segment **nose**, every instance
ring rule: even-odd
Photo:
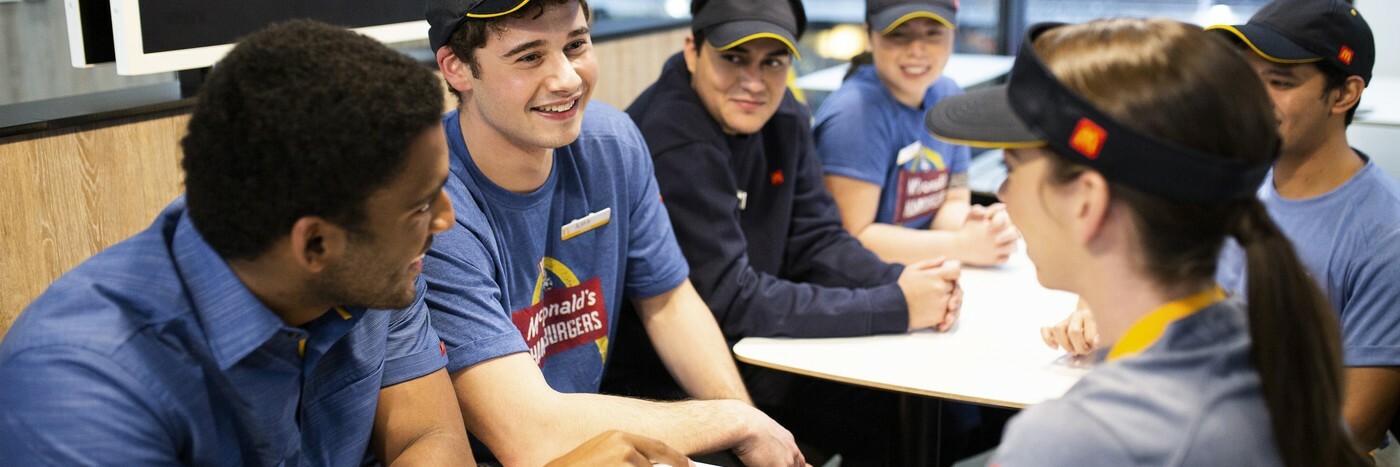
[[[750,94],[760,94],[766,90],[766,85],[763,80],[763,71],[760,64],[754,64],[756,65],[742,68],[739,74],[739,84],[741,89]]]
[[[555,55],[550,76],[545,82],[548,91],[556,95],[567,96],[575,94],[584,83],[576,67],[581,66],[562,53]]]
[[[911,41],[907,51],[914,58],[924,58],[927,52],[927,46],[923,40],[916,39],[916,40]]]
[[[1006,194],[1008,190],[1009,181],[1009,177],[1004,179],[998,186],[996,194],[998,201],[1005,203],[1006,199]]]
[[[439,190],[438,197],[433,205],[435,206],[432,219],[430,223],[430,234],[437,234],[449,229],[454,221],[455,215],[451,200],[446,194],[445,190]]]

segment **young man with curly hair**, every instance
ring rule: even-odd
[[[444,352],[419,298],[421,261],[434,236],[451,225],[452,208],[441,188],[448,175],[447,153],[440,125],[440,86],[420,65],[373,40],[337,27],[304,21],[279,24],[244,38],[210,75],[201,92],[183,142],[186,195],[164,209],[149,228],[87,260],[55,282],[19,316],[0,347],[0,460],[47,465],[360,465],[368,453],[381,462],[469,463],[469,450],[461,421],[455,414]]]
[[[660,201],[645,142],[627,116],[605,104],[588,102],[599,75],[589,34],[588,6],[580,0],[431,0],[427,8],[431,44],[446,82],[460,97],[458,108],[442,120],[451,154],[451,175],[445,188],[456,209],[455,225],[441,235],[424,262],[434,326],[447,344],[448,365],[467,426],[504,464],[537,465],[602,429],[619,429],[657,438],[688,454],[732,448],[747,464],[802,465],[802,459],[788,432],[752,406],[714,319],[689,282],[687,269]],[[671,372],[695,401],[661,403],[597,395],[622,302],[631,300]]]

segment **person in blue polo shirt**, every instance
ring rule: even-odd
[[[1273,107],[1263,86],[1249,77],[1250,67],[1229,43],[1192,25],[1167,20],[1114,19],[1076,25],[1040,24],[1027,31],[1006,85],[949,97],[930,110],[925,123],[937,137],[1006,149],[1008,176],[998,193],[1019,228],[1042,286],[1077,293],[1094,311],[1101,340],[1109,347],[1095,355],[1102,361],[1062,397],[1031,406],[1012,419],[990,464],[1006,467],[1104,465],[1220,465],[1357,466],[1370,464],[1344,428],[1338,323],[1328,303],[1255,193],[1281,146]],[[1214,280],[1219,252],[1227,237],[1241,244],[1249,263],[1248,303],[1228,295]]]
[[[419,297],[421,260],[434,235],[449,227],[452,209],[441,187],[449,172],[440,126],[440,88],[434,77],[413,61],[358,33],[317,23],[291,21],[248,36],[213,70],[201,92],[183,141],[186,194],[163,210],[149,228],[99,253],[63,276],[22,312],[0,346],[0,456],[8,463],[49,465],[359,465],[369,453],[382,462],[470,463],[469,450],[444,366],[448,362]]]
[[[825,182],[839,208],[843,224],[862,244],[887,261],[912,262],[942,256],[973,265],[1002,264],[1014,250],[1017,236],[999,203],[988,207],[970,205],[971,193],[968,184],[969,148],[933,138],[923,127],[923,114],[943,98],[963,92],[955,82],[942,74],[954,47],[958,5],[954,0],[866,0],[866,17],[870,51],[853,58],[849,77],[817,110],[814,134],[825,172]]]
[[[587,4],[578,0],[431,0],[427,10],[431,44],[446,82],[459,99],[457,108],[442,119],[451,161],[446,190],[456,209],[454,226],[439,236],[424,264],[433,325],[447,344],[448,365],[469,430],[506,465],[538,465],[603,429],[619,429],[657,438],[688,454],[733,449],[747,464],[802,465],[802,457],[787,431],[753,407],[713,317],[694,289],[657,190],[645,141],[624,114],[602,103],[589,101],[600,71],[590,42]],[[695,401],[660,403],[595,394],[612,356],[616,325],[625,303],[631,301],[673,373]]]

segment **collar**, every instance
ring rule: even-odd
[[[1213,287],[1188,297],[1173,301],[1162,305],[1133,324],[1111,349],[1106,358],[1107,362],[1136,355],[1150,347],[1159,340],[1170,324],[1194,314],[1212,304],[1226,298],[1224,290],[1217,284]]]
[[[209,343],[210,350],[220,369],[227,370],[270,339],[286,326],[273,311],[265,307],[237,277],[222,258],[207,244],[193,226],[185,209],[181,206],[178,224],[174,233],[171,247],[178,270]]]

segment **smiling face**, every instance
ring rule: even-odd
[[[1333,93],[1327,91],[1325,74],[1314,64],[1287,65],[1271,62],[1247,50],[1242,53],[1262,81],[1274,105],[1276,116],[1279,121],[1279,132],[1282,139],[1281,152],[1286,155],[1300,155],[1309,153],[1322,143],[1332,117],[1329,100]]]
[[[955,34],[954,30],[939,22],[929,18],[913,18],[901,24],[887,34],[871,31],[870,35],[871,49],[877,75],[898,101],[912,107],[920,107],[927,90],[941,75],[952,52]]]
[[[776,112],[784,96],[788,72],[791,66],[791,51],[780,41],[768,38],[755,39],[722,51],[707,42],[696,44],[693,38],[687,38],[684,55],[688,67],[692,74],[691,84],[711,117],[717,121],[727,135],[750,134],[759,131]]]
[[[487,125],[504,139],[524,150],[551,149],[564,146],[576,140],[580,132],[583,114],[596,82],[598,70],[586,17],[579,2],[571,1],[564,5],[546,8],[542,16],[509,17],[501,21],[499,32],[491,33],[486,45],[474,53],[480,72],[467,74],[459,90],[463,92],[462,110],[472,121]]]
[[[449,173],[446,139],[442,126],[435,124],[416,138],[409,149],[406,164],[402,171],[382,187],[371,194],[365,201],[365,217],[357,232],[350,234],[343,257],[328,266],[318,285],[337,303],[370,308],[391,309],[403,308],[412,304],[416,296],[415,279],[422,269],[422,259],[432,243],[432,236],[449,228],[453,222],[453,209],[443,189]]]

